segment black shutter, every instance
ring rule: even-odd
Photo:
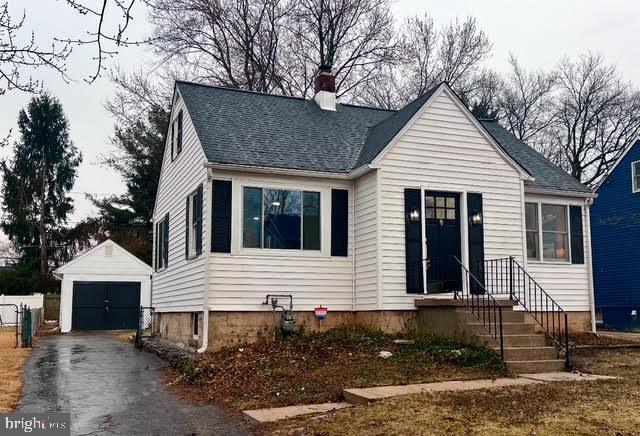
[[[582,206],[570,206],[570,210],[571,244],[571,262],[574,264],[584,264],[584,252],[583,231],[582,210]]]
[[[182,110],[181,110],[178,115],[178,126],[177,149],[177,155],[178,153],[179,155],[182,150],[183,129],[183,114]]]
[[[406,281],[406,293],[424,293],[423,268],[422,259],[423,249],[422,248],[421,189],[405,189],[404,194],[405,230]]]
[[[160,236],[158,231],[159,227],[159,223],[155,223],[155,236],[154,255],[155,253],[154,260],[154,265],[155,271],[158,271],[159,255],[159,249],[158,251]]]
[[[467,193],[467,199],[469,252],[469,261],[471,273],[475,276],[480,283],[484,286],[484,247],[483,224],[483,203],[482,194],[476,193]],[[478,293],[482,292],[481,288],[475,280],[471,280],[471,292]],[[481,218],[479,222],[473,223],[473,219],[474,215]]]
[[[231,219],[232,197],[232,185],[231,181],[219,180],[214,180],[212,184],[213,188],[212,199],[212,232],[211,252],[231,253]]]
[[[186,199],[186,203],[185,226],[185,259],[189,259],[189,241],[190,219],[190,195],[188,195]]]
[[[331,198],[331,256],[348,256],[348,191],[341,189],[332,189]]]
[[[170,145],[171,151],[171,159],[173,162],[174,158],[174,125],[172,122],[171,127],[171,141]]]
[[[164,249],[163,253],[164,259],[164,268],[168,267],[168,262],[169,240],[169,215],[168,212],[165,216],[164,221],[165,222],[164,229]]]
[[[202,252],[202,228],[203,206],[203,187],[201,183],[197,188],[196,195],[194,200],[196,203],[196,228],[195,249],[196,255],[200,255]]]

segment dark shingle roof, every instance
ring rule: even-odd
[[[177,87],[184,100],[207,158],[210,162],[330,172],[349,172],[366,138],[369,128],[393,114],[393,111],[339,104],[335,112],[320,109],[314,101],[310,100],[178,82]]]
[[[591,193],[589,189],[575,178],[551,162],[542,155],[502,127],[494,120],[481,120],[480,122],[491,135],[508,154],[513,159],[531,175],[535,178],[535,181],[526,185],[532,188],[550,190],[568,191],[582,193]]]
[[[177,82],[177,87],[185,103],[208,161],[216,163],[328,172],[347,173],[371,162],[427,101],[438,87],[434,88],[398,111],[338,104],[335,112],[323,110],[312,100],[194,84],[185,82]],[[493,121],[480,122],[510,157],[536,179],[530,186],[535,188],[586,193],[590,190]]]

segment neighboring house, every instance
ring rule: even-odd
[[[606,177],[603,178],[596,188],[597,197],[592,207],[591,223],[593,242],[595,301],[596,309],[601,313],[604,326],[621,329],[640,328],[640,264],[638,260],[638,249],[640,245],[640,139],[630,145],[616,162]]]
[[[397,112],[336,103],[333,77],[324,70],[316,80],[316,97],[310,100],[180,82],[175,85],[168,136],[154,213],[154,264],[152,304],[156,309],[159,333],[168,339],[214,347],[266,333],[272,322],[271,306],[263,304],[268,294],[291,294],[298,324],[314,330],[318,325],[312,311],[320,304],[330,309],[325,326],[354,323],[390,331],[399,330],[415,321],[416,298],[466,285],[454,255],[466,265],[512,255],[569,314],[572,327],[579,330],[591,329],[590,243],[586,227],[591,191],[491,120],[477,121],[446,83],[439,85]]]
[[[74,330],[98,330],[137,329],[141,306],[150,306],[151,267],[111,240],[107,240],[78,256],[60,267],[54,272],[55,277],[62,281],[60,305],[60,329],[64,333]]]

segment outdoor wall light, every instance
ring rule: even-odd
[[[471,217],[471,222],[473,225],[477,225],[482,224],[483,217],[481,212],[476,212],[478,213],[474,213]]]
[[[416,210],[412,210],[409,215],[409,220],[414,222],[419,220],[420,219],[420,215],[418,211]]]
[[[272,206],[277,207],[278,207],[282,204],[281,203],[277,201],[273,201],[275,202],[272,202]]]

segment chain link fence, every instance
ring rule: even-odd
[[[20,315],[18,306],[14,304],[0,304],[0,349],[5,348],[14,348],[18,347],[19,343]]]
[[[139,314],[139,321],[138,328],[136,334],[136,344],[139,346],[141,343],[143,338],[151,338],[155,330],[154,329],[154,308],[141,306]]]

